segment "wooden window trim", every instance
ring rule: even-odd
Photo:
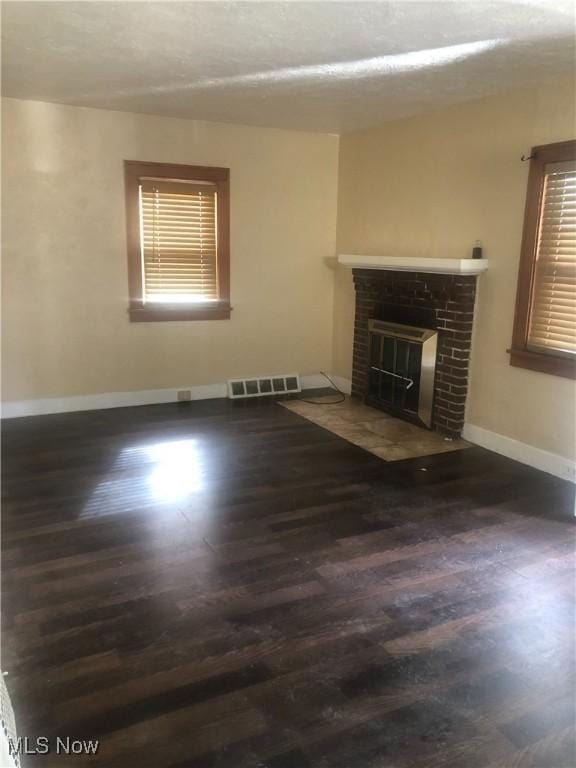
[[[510,365],[572,379],[576,378],[576,359],[546,351],[540,352],[528,349],[528,339],[530,315],[534,283],[539,222],[546,163],[560,162],[573,159],[576,154],[576,140],[532,147],[528,181],[516,299],[512,344],[508,352],[510,356]]]
[[[131,322],[143,322],[229,319],[231,311],[230,298],[230,215],[229,169],[216,167],[196,166],[124,160],[126,207],[129,303],[128,311]],[[208,181],[216,184],[218,197],[217,235],[218,239],[217,259],[218,291],[219,301],[191,306],[174,303],[158,304],[145,303],[144,296],[140,234],[139,190],[140,178],[146,176],[156,178]]]

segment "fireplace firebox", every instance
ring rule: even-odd
[[[429,329],[372,319],[369,323],[369,371],[366,401],[371,404],[376,405],[394,414],[403,416],[429,428],[432,424],[432,409],[437,346],[437,332]]]

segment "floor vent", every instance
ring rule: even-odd
[[[228,398],[235,399],[295,393],[301,392],[299,376],[296,374],[289,374],[285,375],[281,375],[244,379],[228,380]]]

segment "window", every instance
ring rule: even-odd
[[[130,320],[138,321],[227,319],[230,315],[229,290],[229,170],[221,168],[125,161],[125,173],[130,306]]]
[[[532,148],[528,185],[512,347],[510,351],[512,365],[576,379],[576,140]]]

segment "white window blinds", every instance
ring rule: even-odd
[[[528,349],[572,355],[576,353],[576,161],[550,163],[545,166],[544,184],[541,205],[528,338]]]
[[[209,183],[147,179],[140,179],[140,215],[144,302],[188,303],[218,300],[217,260],[217,200],[216,185]]]

